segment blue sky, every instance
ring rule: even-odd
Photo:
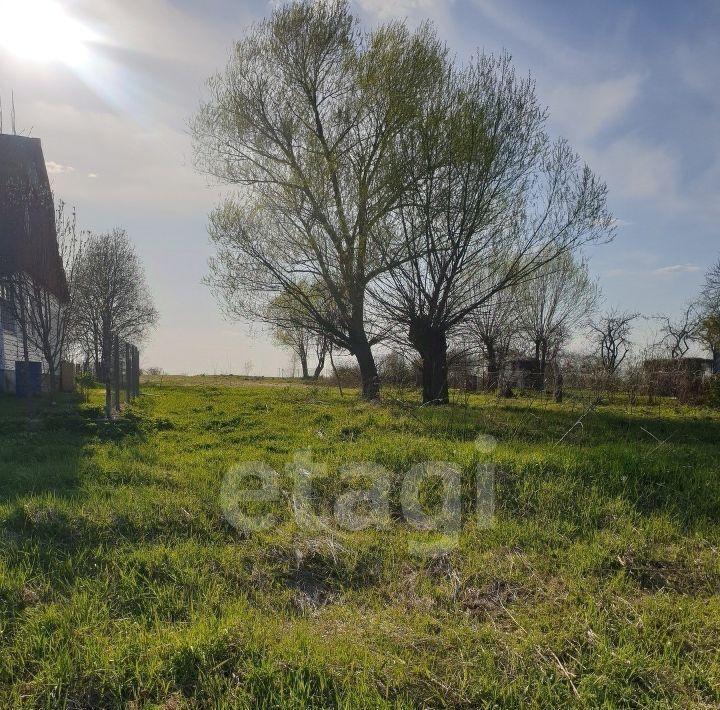
[[[599,279],[608,306],[618,306],[645,313],[675,313],[698,292],[706,267],[720,255],[720,4],[714,0],[622,2],[486,0],[356,0],[355,9],[368,26],[396,16],[414,24],[428,17],[461,60],[477,49],[510,51],[520,72],[534,74],[540,100],[549,107],[551,133],[567,137],[593,169],[607,181],[618,226],[615,242],[589,251],[592,269]],[[18,129],[41,138],[57,195],[76,206],[82,227],[98,231],[126,226],[143,259],[162,320],[145,347],[144,361],[174,372],[240,372],[250,360],[256,373],[275,374],[289,363],[287,354],[272,347],[260,329],[224,322],[208,289],[201,284],[210,250],[205,228],[207,215],[221,192],[193,171],[187,124],[204,93],[204,80],[224,64],[234,40],[242,35],[249,23],[271,12],[271,3],[218,0],[60,0],[64,11],[94,34],[85,60],[75,66],[18,57],[0,44],[0,93],[6,106],[14,89]],[[18,0],[0,0],[0,18],[4,12]],[[643,323],[635,337],[641,341],[651,326]]]

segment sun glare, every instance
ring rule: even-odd
[[[28,60],[40,62],[59,62],[74,66],[79,66],[86,62],[89,53],[88,44],[92,39],[92,33],[79,22],[68,15],[60,4],[51,0],[0,0],[0,45],[19,57]]]

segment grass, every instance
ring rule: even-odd
[[[720,417],[717,412],[667,403],[649,408],[599,404],[557,445],[584,410],[581,406],[474,396],[464,405],[420,409],[395,400],[377,406],[321,388],[173,379],[145,387],[143,396],[115,423],[102,422],[100,391],[85,405],[69,399],[40,403],[29,417],[25,403],[0,398],[0,708],[396,707],[714,707],[720,705]],[[334,498],[344,491],[337,468],[353,461],[373,461],[391,472],[393,523],[388,530],[345,531],[334,525],[306,530],[292,516],[292,462],[312,455],[314,510],[329,515]],[[454,462],[463,473],[463,527],[456,548],[418,556],[414,543],[426,537],[398,519],[396,497],[404,472],[427,459]],[[235,463],[262,460],[279,473],[282,493],[277,503],[255,505],[276,517],[274,528],[250,534],[232,527],[223,517],[219,490],[224,476]],[[473,478],[479,463],[495,464],[495,522],[489,529],[478,525],[473,514]],[[479,435],[495,436],[499,445],[489,453],[474,444]]]

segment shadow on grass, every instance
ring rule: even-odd
[[[481,406],[456,404],[428,407],[398,400],[390,401],[389,405],[403,427],[402,418],[409,418],[418,433],[427,433],[435,438],[465,441],[471,440],[479,435],[492,435],[500,442],[555,443],[569,431],[567,442],[581,446],[607,442],[609,438],[622,441],[652,442],[652,437],[686,443],[714,443],[720,441],[720,418],[711,415],[712,410],[695,407],[679,417],[669,404],[664,407],[637,407],[631,412],[619,411],[617,406],[583,404],[579,406],[556,405],[549,400],[505,400],[487,398]],[[570,431],[579,419],[583,424]]]
[[[637,408],[631,413],[601,405],[591,410],[540,404],[526,407],[499,402],[477,407],[413,408],[412,415],[415,430],[440,439],[469,442],[480,436],[493,436],[506,452],[517,450],[517,464],[507,463],[508,470],[497,472],[498,503],[510,516],[540,515],[541,490],[563,481],[553,495],[561,502],[550,511],[563,519],[588,519],[587,507],[581,502],[593,495],[609,500],[624,498],[644,517],[661,511],[682,522],[687,529],[720,522],[720,419],[709,410],[698,408],[678,412],[668,404],[665,408]],[[599,510],[597,517],[598,526],[606,524],[606,514]]]
[[[0,395],[0,502],[7,501],[23,496],[49,492],[61,496],[73,496],[82,468],[82,460],[87,446],[95,441],[117,441],[127,438],[144,438],[142,419],[132,412],[126,412],[122,417],[109,422],[105,420],[101,407],[83,404],[77,395],[59,394],[53,397],[43,397],[30,400],[20,400],[10,395]]]

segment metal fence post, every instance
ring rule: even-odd
[[[121,382],[120,360],[119,345],[119,339],[116,334],[113,339],[113,351],[112,355],[113,365],[113,374],[114,396],[115,409],[120,412]]]
[[[105,386],[105,413],[108,420],[112,419],[112,387],[111,383],[112,353],[107,351],[103,356],[103,359],[101,367],[102,375]],[[105,338],[105,335],[103,338],[103,349],[109,344],[111,351],[112,349],[112,337]]]
[[[134,365],[133,370],[134,380],[134,384],[135,396],[138,396],[140,393],[140,368],[139,351],[137,347],[133,345]]]
[[[126,400],[128,404],[132,401],[132,368],[130,350],[130,344],[126,342],[124,347],[125,353],[125,378]]]

